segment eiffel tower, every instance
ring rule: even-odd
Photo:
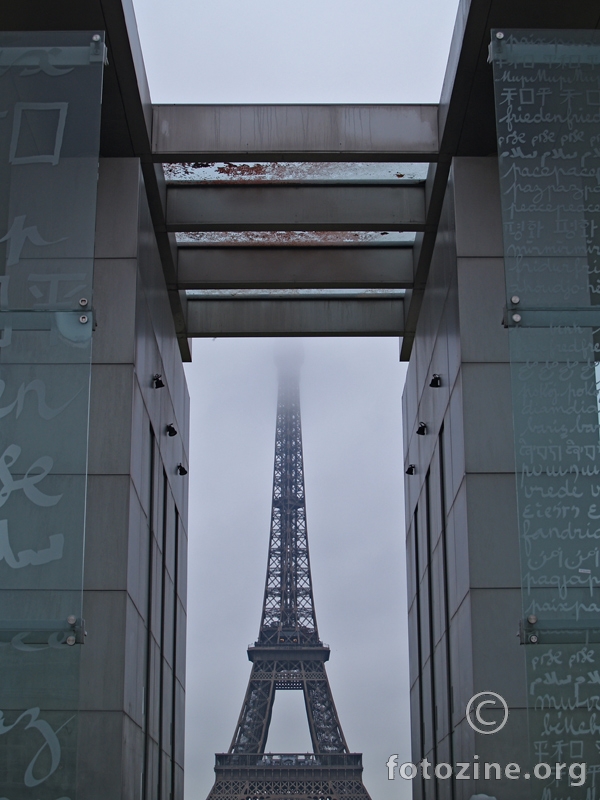
[[[271,523],[266,583],[259,636],[254,645],[248,648],[248,657],[252,664],[251,674],[239,719],[228,753],[216,755],[215,782],[207,800],[364,800],[371,800],[362,781],[362,753],[350,753],[336,711],[325,667],[331,651],[319,638],[314,607],[307,535],[299,388],[300,360],[292,358],[280,362]],[[299,690],[303,692],[313,751],[309,753],[266,754],[265,750],[276,690]]]

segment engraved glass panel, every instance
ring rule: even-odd
[[[0,675],[0,793],[9,800],[75,800],[80,647],[83,642],[82,601],[92,329],[92,285],[102,79],[105,49],[103,34],[94,32],[0,33]]]
[[[509,328],[523,604],[520,637],[526,653],[528,712],[531,767],[540,762],[551,764],[552,777],[531,782],[533,798],[587,798],[600,764],[600,482],[600,434],[597,384],[600,342],[600,33],[593,31],[502,31],[493,31],[491,49],[494,73],[507,300],[505,323]],[[584,785],[577,769],[569,779],[568,765],[583,762],[588,766]],[[567,764],[557,781],[555,764]]]

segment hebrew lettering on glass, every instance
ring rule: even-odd
[[[52,534],[48,536],[50,544],[48,548],[42,549],[35,551],[31,549],[20,551],[15,555],[9,541],[8,520],[0,520],[0,563],[3,559],[11,569],[19,569],[29,566],[38,566],[62,559],[63,554],[64,542],[64,536],[61,534]]]

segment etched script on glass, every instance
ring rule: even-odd
[[[568,778],[532,786],[533,794],[546,800],[588,797],[600,767],[600,438],[598,387],[600,352],[600,35],[592,31],[493,31],[491,49],[494,75],[509,333],[523,601],[521,640],[526,649],[529,732],[532,762],[586,762],[588,776],[584,787],[569,786]]]
[[[82,642],[82,597],[92,328],[93,324],[92,281],[104,37],[94,32],[0,33],[0,675],[0,794],[11,800],[76,800],[77,724],[79,701],[79,646]]]

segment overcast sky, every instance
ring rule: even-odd
[[[316,609],[321,638],[332,647],[328,675],[349,748],[364,754],[364,780],[373,800],[409,800],[410,784],[387,781],[386,759],[393,752],[403,761],[410,758],[402,487],[401,394],[406,366],[398,362],[399,341],[392,339],[306,339],[301,391],[309,540]],[[305,0],[302,4],[272,0],[210,0],[134,0],[153,103],[425,103],[438,102],[458,0]],[[276,379],[273,363],[273,340],[195,340],[193,362],[187,369],[192,415],[190,478],[190,551],[188,619],[186,800],[204,800],[213,782],[214,753],[228,750],[251,671],[245,650],[258,634],[268,545],[275,431]],[[311,749],[300,692],[277,692],[267,749],[275,752]]]
[[[332,648],[328,672],[337,709],[351,750],[365,753],[365,782],[375,797],[385,797],[385,762],[391,752],[408,751],[405,589],[402,532],[403,527],[400,398],[405,369],[398,361],[398,341],[393,339],[306,339],[301,395],[308,531],[316,611],[320,636]],[[191,467],[189,628],[188,633],[188,701],[187,800],[204,800],[213,780],[214,753],[228,750],[251,671],[245,648],[257,638],[264,589],[271,508],[277,387],[273,359],[274,339],[195,341],[194,365],[187,372],[193,402]],[[267,750],[274,752],[308,752],[311,748],[301,692],[277,692]],[[399,797],[398,788],[387,796]]]

